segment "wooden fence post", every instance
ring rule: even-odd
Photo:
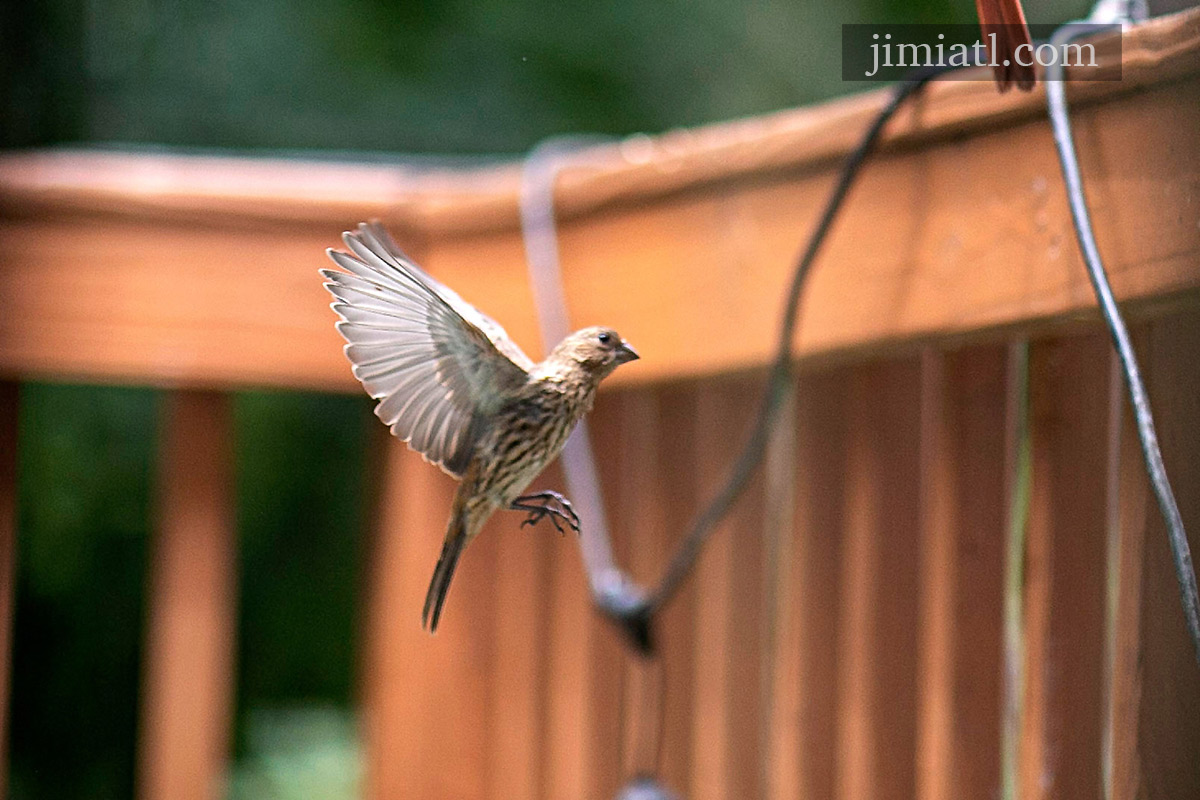
[[[917,738],[917,797],[928,800],[993,796],[1000,782],[1000,764],[1005,478],[1007,348],[987,345],[948,353],[927,351],[922,359],[921,528],[921,614],[918,627],[921,652]]]
[[[229,396],[213,392],[179,391],[168,394],[161,444],[157,539],[150,564],[150,609],[143,684],[138,793],[143,800],[215,800],[224,796],[224,775],[232,721],[235,620],[235,524],[232,465],[232,426]]]
[[[779,577],[774,643],[768,779],[766,797],[776,800],[804,797],[834,797],[837,774],[838,689],[840,670],[837,640],[840,614],[845,443],[849,372],[845,370],[821,375],[804,375],[798,383],[791,424],[795,426],[792,542],[787,542],[777,568]]]
[[[18,383],[0,380],[0,800],[6,796],[7,783],[9,694],[12,654],[12,637],[15,597],[16,523],[16,460]]]
[[[1115,653],[1111,687],[1112,765],[1110,796],[1116,800],[1200,797],[1200,676],[1185,626],[1164,524],[1150,489],[1128,411],[1121,437],[1118,519],[1121,539]],[[1200,376],[1195,363],[1200,342],[1200,314],[1192,309],[1148,323],[1140,350],[1165,461],[1189,538],[1194,560],[1200,552],[1200,433],[1195,422],[1200,418]]]
[[[1028,525],[1025,582],[1025,678],[1020,751],[1019,785],[1021,798],[1100,797],[1103,648],[1105,611],[1105,552],[1110,344],[1100,336],[1075,337],[1040,341],[1032,347],[1030,363],[1032,446],[1032,485]]]
[[[839,652],[837,796],[841,800],[908,798],[915,794],[915,746],[917,650],[912,639],[918,613],[919,455],[920,374],[916,360],[879,362],[857,368],[851,383],[848,412],[852,421],[847,432],[843,560]]]

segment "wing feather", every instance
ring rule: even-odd
[[[390,263],[403,264],[407,273],[439,296],[462,317],[485,334],[498,350],[527,372],[534,366],[533,362],[511,339],[499,324],[462,298],[451,288],[440,282],[412,261],[399,247],[377,220],[366,223],[361,223],[353,235],[358,237],[358,242],[374,255]]]
[[[486,418],[498,408],[504,393],[526,381],[532,363],[499,326],[408,259],[376,222],[343,235],[350,252],[328,251],[330,258],[345,271],[321,270],[334,301],[331,306],[341,319],[336,326],[347,343],[344,350],[355,374],[371,397],[379,401],[374,412],[400,439],[451,474],[461,476]]]

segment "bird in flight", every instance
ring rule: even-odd
[[[408,259],[378,222],[370,222],[342,235],[349,252],[328,249],[328,256],[345,271],[321,270],[339,318],[337,328],[347,342],[344,349],[357,379],[378,403],[374,412],[398,438],[459,481],[442,549],[424,603],[422,622],[432,633],[437,627],[451,580],[462,550],[497,509],[526,511],[522,527],[548,517],[561,534],[566,526],[579,531],[579,521],[568,501],[555,491],[521,495],[530,482],[558,455],[577,421],[591,409],[599,383],[619,365],[639,358],[634,349],[609,327],[588,327],[568,335],[541,363],[534,363],[495,322]]]

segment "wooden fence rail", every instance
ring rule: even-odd
[[[417,618],[454,484],[392,439],[382,460],[360,674],[368,797],[443,800],[606,798],[647,767],[691,800],[750,798],[990,798],[1169,798],[1200,798],[1200,674],[1186,638],[1169,551],[1073,236],[1039,96],[999,96],[985,83],[936,84],[888,130],[884,152],[866,170],[814,274],[796,341],[800,372],[764,469],[709,544],[693,577],[661,617],[661,657],[651,664],[629,659],[614,631],[592,612],[575,543],[496,519],[463,559],[452,605],[436,638],[421,632]],[[147,800],[219,797],[231,723],[236,561],[228,392],[255,385],[356,392],[315,273],[341,229],[380,215],[423,265],[498,318],[531,353],[536,337],[516,215],[516,171],[508,166],[464,176],[390,167],[81,152],[0,155],[0,654],[0,715],[6,708],[15,549],[16,382],[27,379],[138,383],[166,387],[140,737],[139,795]],[[884,96],[873,93],[808,110],[615,145],[597,165],[565,170],[558,188],[567,297],[578,322],[615,324],[645,355],[602,394],[591,425],[619,560],[642,582],[654,581],[691,517],[719,482],[751,421],[792,256],[843,155]],[[1131,315],[1169,470],[1196,550],[1200,522],[1200,11],[1155,20],[1126,34],[1124,82],[1071,89],[1085,183],[1116,292]]]

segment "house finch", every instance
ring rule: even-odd
[[[430,631],[435,631],[461,550],[498,508],[528,511],[524,526],[548,516],[561,533],[565,524],[578,531],[578,520],[566,499],[553,491],[521,496],[521,492],[559,453],[575,423],[592,407],[598,384],[618,366],[639,356],[613,329],[592,326],[569,335],[540,363],[534,364],[497,324],[408,259],[378,223],[363,224],[342,236],[351,253],[328,250],[329,257],[348,272],[321,270],[341,321],[337,322],[354,374],[378,404],[375,411],[397,437],[461,482],[454,497],[444,544],[427,593],[421,620]]]

